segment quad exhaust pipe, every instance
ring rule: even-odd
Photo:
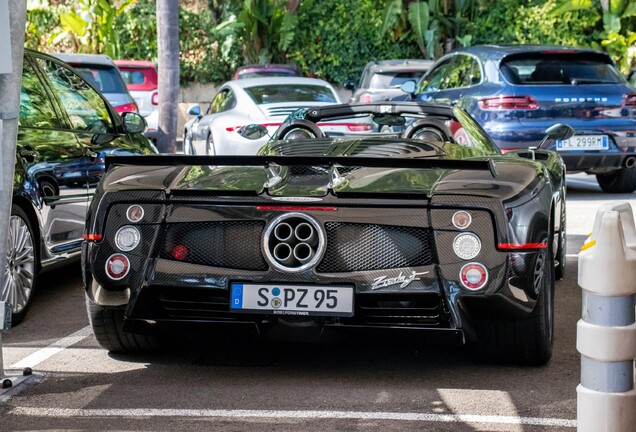
[[[294,233],[295,237],[299,242],[303,242],[308,244],[314,247],[317,241],[317,236],[316,232],[314,228],[310,223],[302,222],[295,227]]]
[[[294,232],[293,228],[287,223],[284,222],[277,225],[274,230],[274,235],[276,239],[282,242],[287,241],[291,239]]]
[[[308,266],[315,265],[316,261],[324,247],[323,235],[318,224],[308,217],[294,215],[289,217],[284,215],[273,222],[274,225],[267,229],[264,246],[266,257],[274,267],[280,270],[289,272],[304,271]]]
[[[296,260],[303,264],[309,261],[314,257],[315,253],[314,249],[307,243],[301,242],[296,245],[293,250],[293,255]]]
[[[278,243],[274,248],[272,252],[275,259],[282,264],[288,266],[294,263],[295,259],[292,248],[289,244],[285,243]]]

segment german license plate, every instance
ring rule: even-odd
[[[231,283],[231,303],[230,308],[231,312],[258,313],[269,313],[279,315],[317,316],[353,316],[353,305],[354,289],[350,286],[326,286],[259,284],[249,283]]]
[[[607,135],[582,135],[578,136],[574,136],[565,140],[557,140],[556,145],[557,151],[582,150],[609,150],[609,141]]]

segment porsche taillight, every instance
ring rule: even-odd
[[[500,96],[498,97],[484,98],[479,100],[479,105],[481,109],[488,110],[534,110],[539,108],[539,104],[535,98],[531,96]]]
[[[136,103],[132,102],[127,104],[116,106],[115,109],[117,113],[121,114],[125,112],[133,112],[138,113],[138,107]]]
[[[623,100],[622,105],[625,107],[632,108],[636,108],[636,94],[626,94],[623,96]]]

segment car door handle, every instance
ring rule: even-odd
[[[38,153],[30,147],[27,146],[19,151],[19,155],[26,161],[30,163],[34,162],[36,160]]]

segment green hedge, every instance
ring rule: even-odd
[[[306,74],[339,84],[348,79],[357,79],[366,63],[373,60],[423,57],[411,32],[408,28],[381,34],[384,8],[387,0],[319,0],[309,4],[298,17],[298,26],[289,50],[289,61],[298,64]],[[481,0],[474,19],[458,31],[460,36],[471,35],[471,44],[499,43],[503,44],[528,43],[568,45],[600,48],[602,27],[601,17],[595,10],[572,12],[553,17],[548,12],[555,7],[556,0]],[[243,63],[243,47],[235,27],[217,25],[240,11],[241,0],[225,0],[221,2],[207,2],[215,5],[214,16],[209,10],[197,11],[180,8],[180,50],[182,82],[221,83],[230,78],[233,71]],[[155,2],[151,0],[139,0],[118,18],[122,58],[156,60],[157,52]],[[69,48],[60,44],[52,45],[50,36],[60,20],[50,9],[40,8],[27,12],[27,46],[45,51],[58,51]]]
[[[540,1],[534,0],[491,0],[484,3],[473,21],[466,26],[463,33],[472,35],[472,44],[550,44],[600,48],[601,35],[597,28],[600,18],[599,14],[594,10],[586,10],[566,13],[558,16],[548,14],[556,5],[556,0]]]
[[[208,11],[200,12],[188,10],[180,6],[179,13],[180,74],[182,83],[193,82],[204,83],[225,81],[242,62],[242,51],[233,48],[232,40],[216,31],[215,17]],[[120,21],[118,24],[122,30],[120,37],[122,58],[133,59],[144,59],[156,61],[157,56],[156,3],[150,0],[139,0],[124,14],[119,17]]]
[[[384,9],[384,1],[372,0],[322,0],[314,2],[313,7],[299,18],[299,26],[290,49],[290,60],[300,66],[305,73],[340,84],[346,79],[357,79],[366,63],[373,60],[404,58],[422,58],[421,52],[411,34],[406,32],[400,40],[394,41],[390,36],[384,37],[380,34],[382,25],[382,13]]]

